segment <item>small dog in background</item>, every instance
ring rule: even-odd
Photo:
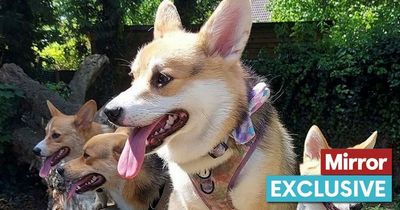
[[[46,179],[53,202],[49,204],[49,209],[70,209],[77,205],[83,209],[99,209],[105,207],[108,199],[106,193],[99,190],[98,193],[85,196],[85,198],[77,199],[67,202],[66,199],[64,181],[53,169],[61,163],[68,161],[81,155],[83,146],[88,139],[95,135],[114,131],[110,127],[94,122],[93,120],[97,110],[97,105],[94,100],[90,100],[83,105],[75,115],[65,115],[60,111],[49,101],[46,102],[52,117],[45,128],[46,134],[45,138],[41,141],[33,148],[33,152],[37,155],[45,159],[39,173],[41,177]]]
[[[118,174],[117,167],[118,161],[127,139],[129,135],[130,129],[124,128],[118,128],[115,133],[100,134],[93,137],[86,143],[83,149],[83,154],[79,157],[66,163],[61,167],[56,170],[65,177],[65,179],[71,181],[72,185],[69,195],[70,197],[76,194],[80,194],[98,189],[104,187],[116,203],[120,209],[133,209],[137,210],[158,209],[166,209],[166,205],[169,195],[170,187],[167,183],[168,179],[167,171],[162,160],[155,155],[150,155],[145,158],[142,169],[136,177],[130,180],[124,179]],[[164,198],[160,202],[160,197]]]
[[[321,175],[321,149],[329,149],[331,148],[319,128],[315,125],[313,125],[308,132],[305,142],[304,147],[303,162],[300,166],[300,171],[301,175]],[[299,203],[297,209],[298,210],[358,210],[362,209],[362,203],[327,203]],[[374,148],[376,141],[377,135],[376,130],[369,138],[362,143],[350,148],[355,149],[370,149]]]

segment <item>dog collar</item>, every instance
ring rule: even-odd
[[[258,139],[255,134],[255,130],[252,122],[250,116],[254,113],[266,102],[270,95],[270,91],[265,83],[258,83],[252,90],[250,93],[249,108],[246,117],[240,125],[232,131],[232,136],[225,139],[215,147],[208,153],[214,159],[223,156],[228,149],[235,150],[229,160],[213,169],[207,170],[198,174],[190,175],[190,178],[199,196],[210,210],[230,210],[234,209],[228,193],[233,188],[236,183],[237,178],[243,168],[253,153],[257,145]]]

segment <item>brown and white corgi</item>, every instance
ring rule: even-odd
[[[308,132],[305,141],[304,147],[303,162],[300,166],[300,171],[301,175],[321,175],[321,149],[329,149],[331,148],[319,128],[315,125],[313,125]],[[358,210],[362,208],[362,203],[299,203],[297,209],[298,210]],[[362,143],[350,148],[355,149],[370,149],[374,148],[376,142],[377,132],[375,131],[369,138]]]
[[[66,202],[64,192],[62,192],[63,184],[63,180],[52,170],[61,163],[68,161],[81,155],[83,146],[88,139],[95,135],[114,131],[109,126],[97,123],[93,121],[97,110],[97,105],[94,100],[90,100],[83,105],[75,115],[67,115],[58,110],[50,101],[46,101],[52,117],[45,128],[46,134],[45,138],[34,147],[33,152],[44,159],[44,161],[39,173],[41,177],[46,178],[49,186],[51,195],[53,198],[52,209],[72,208],[72,206],[81,206],[86,209],[97,209],[101,207],[105,207],[107,203],[107,197],[104,192],[100,192],[95,195],[89,195],[84,199],[79,199],[71,203]],[[79,200],[87,201],[89,202],[79,202]],[[51,186],[59,184],[59,186]]]
[[[169,204],[169,209],[208,209],[197,192],[190,177],[203,171],[220,167],[238,153],[233,145],[220,157],[214,158],[208,155],[213,148],[225,141],[230,145],[235,144],[230,135],[233,130],[244,121],[249,108],[250,93],[255,85],[266,81],[243,66],[240,60],[251,30],[251,15],[249,0],[223,0],[198,33],[189,33],[183,29],[179,15],[175,7],[171,2],[164,0],[158,8],[154,25],[154,40],[140,49],[131,66],[132,83],[130,88],[121,93],[106,105],[105,113],[112,122],[120,126],[132,127],[133,131],[129,138],[121,155],[118,166],[119,173],[128,178],[136,176],[139,172],[146,154],[156,153],[167,162],[173,184],[173,190]],[[228,192],[226,199],[230,200],[235,209],[296,209],[296,204],[273,204],[265,202],[266,182],[266,175],[287,175],[294,174],[296,170],[295,156],[292,146],[292,140],[287,131],[281,123],[271,101],[267,101],[251,116],[259,143],[239,175],[235,187]]]
[[[117,165],[120,154],[128,137],[128,130],[119,128],[115,133],[110,133],[97,135],[91,138],[85,145],[81,156],[64,164],[56,170],[67,179],[73,182],[70,191],[70,197],[76,193],[80,194],[97,189],[101,187],[106,189],[116,203],[119,209],[127,210],[130,209],[140,210],[155,209],[165,209],[166,204],[165,200],[157,206],[155,201],[159,201],[161,195],[169,197],[162,192],[167,192],[170,186],[166,186],[168,179],[167,171],[161,159],[155,155],[146,156],[142,169],[135,178],[130,180],[124,179],[117,173]]]

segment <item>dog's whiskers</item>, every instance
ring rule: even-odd
[[[277,93],[272,96],[271,101],[273,103],[281,97],[284,93],[283,88],[284,84],[283,83],[280,87],[280,88],[277,92]]]
[[[117,60],[125,62],[130,65],[131,63],[131,61],[126,60],[122,58],[115,58],[115,60]]]
[[[119,66],[128,67],[130,68],[132,66],[125,64],[119,64]]]

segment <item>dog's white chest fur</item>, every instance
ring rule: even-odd
[[[181,169],[180,167],[175,164],[172,163],[168,165],[170,170],[169,170],[173,185],[175,195],[172,197],[170,203],[181,204],[180,207],[186,209],[208,209],[199,196],[195,193],[196,191],[189,177],[186,172]]]

